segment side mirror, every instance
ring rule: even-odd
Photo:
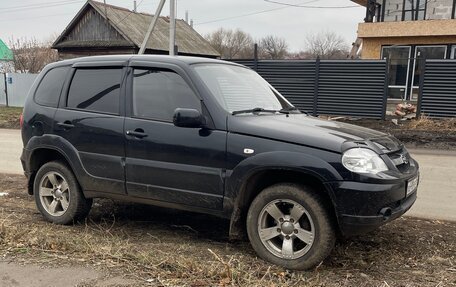
[[[202,128],[206,126],[206,121],[205,117],[201,114],[201,112],[195,109],[194,109],[177,108],[174,113],[173,120],[174,125],[178,127],[193,128]]]

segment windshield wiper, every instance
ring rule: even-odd
[[[306,114],[307,114],[307,112],[299,110],[297,107],[289,107],[287,108],[286,108],[279,110],[280,113],[289,114],[292,112],[296,112],[295,111],[300,113],[302,112]]]
[[[254,109],[250,109],[234,111],[233,110],[232,115],[235,115],[249,113],[258,113],[262,112],[267,113],[276,113],[280,111],[276,110],[270,110],[262,108],[252,108]]]
[[[298,108],[294,107],[282,108],[284,109],[278,110],[271,110],[257,107],[257,108],[242,110],[234,111],[233,110],[232,115],[235,115],[249,113],[258,113],[262,112],[269,113],[276,113],[289,114],[294,111],[301,112]]]

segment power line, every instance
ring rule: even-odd
[[[117,22],[115,23],[113,23],[113,25],[117,25],[123,22],[123,21],[134,13],[138,13],[132,10],[131,11],[126,16]],[[142,3],[145,0],[141,0],[136,6],[136,8],[140,8],[139,7]]]
[[[304,8],[317,9],[337,9],[354,8],[358,8],[361,6],[357,5],[338,6],[307,6],[303,4],[294,4],[276,1],[270,0],[264,0],[265,2],[277,4],[292,7]]]
[[[198,23],[195,24],[195,26],[199,25],[203,25],[212,23],[224,21],[229,20],[246,17],[256,15],[270,12],[274,11],[281,10],[289,8],[288,6],[286,7],[282,7],[269,9],[257,11],[239,15],[233,16],[217,19],[207,21]],[[300,4],[303,5],[308,4],[319,1],[320,0],[311,0],[313,1],[308,1]]]
[[[44,3],[31,5],[26,5],[11,7],[0,8],[0,13],[9,13],[20,12],[28,10],[32,10],[46,8],[60,6],[73,4],[77,4],[83,2],[80,0],[65,0],[67,1],[48,2],[50,3],[42,4]]]
[[[5,18],[0,19],[0,22],[5,22],[20,21],[32,19],[37,19],[50,17],[63,16],[74,15],[74,13],[60,13],[62,14],[57,14],[45,15],[33,17],[21,18],[7,19],[3,19]]]

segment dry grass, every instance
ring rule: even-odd
[[[20,115],[21,114],[23,109],[22,108],[12,107],[8,107],[0,106],[0,128],[20,129]]]
[[[351,120],[347,118],[337,119],[339,121],[361,126],[369,128],[393,135],[394,136],[403,142],[409,147],[416,148],[436,149],[447,150],[456,150],[456,118],[442,119],[431,119],[426,116],[424,116],[419,119],[407,120],[403,121],[399,120],[397,125],[390,120],[357,119]]]
[[[137,281],[136,286],[150,284],[156,286],[446,286],[456,286],[456,223],[422,220],[407,218],[398,220],[371,234],[339,242],[330,258],[312,272],[291,272],[258,259],[247,242],[229,242],[227,238],[228,222],[209,216],[161,209],[147,206],[116,203],[108,200],[98,200],[85,224],[70,226],[57,226],[44,222],[36,210],[32,198],[26,195],[24,178],[17,176],[1,175],[0,180],[0,192],[8,192],[8,196],[0,197],[0,256],[12,260],[30,263],[62,264],[89,265],[117,275],[122,274]]]
[[[456,131],[456,118],[452,118],[439,120],[434,120],[425,115],[422,115],[419,119],[415,119],[410,121],[405,127],[417,130],[446,131]]]

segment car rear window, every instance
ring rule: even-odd
[[[65,80],[68,69],[68,67],[57,67],[47,72],[41,81],[36,91],[34,96],[35,102],[41,105],[46,106],[53,107],[57,107],[62,88]]]
[[[120,92],[122,69],[120,68],[112,68],[108,69],[80,69],[76,70],[71,83],[68,95],[67,103],[67,107],[77,109],[114,114],[119,114],[119,108]]]

